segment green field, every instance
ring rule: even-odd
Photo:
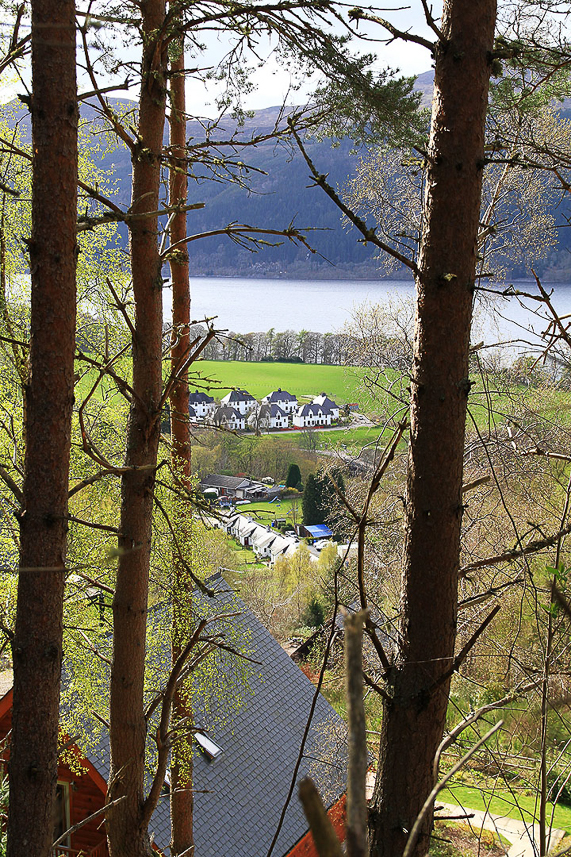
[[[343,445],[349,449],[360,448],[369,444],[375,444],[383,435],[383,428],[378,426],[368,427],[351,428],[336,431],[318,430],[319,448],[338,448]],[[387,438],[391,435],[390,431],[385,432]]]
[[[210,383],[210,394],[222,398],[231,387],[239,387],[245,389],[258,399],[279,388],[287,391],[297,396],[298,400],[310,399],[324,391],[340,405],[355,402],[368,408],[369,398],[360,387],[360,380],[363,370],[354,367],[303,364],[243,362],[235,361],[211,361],[203,360],[193,365],[197,368],[201,379],[207,379]],[[190,384],[192,388],[193,381],[191,376]]]

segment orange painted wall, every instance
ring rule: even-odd
[[[72,770],[65,764],[58,764],[58,781],[70,784],[70,820],[73,825],[83,820],[103,806],[105,801],[106,782],[74,745],[73,749],[86,771],[80,774]],[[71,836],[71,849],[78,851],[82,851],[86,854],[105,840],[104,815],[100,816],[86,824]],[[6,737],[11,727],[11,691],[0,701],[0,742]],[[9,751],[5,750],[0,758],[5,761],[9,756]],[[103,848],[104,855],[108,854],[106,843]]]
[[[346,796],[344,796],[332,806],[328,813],[338,837],[341,843],[345,841],[346,801]],[[309,831],[296,845],[289,853],[286,857],[318,857],[317,851],[313,839],[312,835]]]

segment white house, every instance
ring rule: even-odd
[[[293,417],[293,426],[297,428],[303,428],[321,426],[330,426],[332,421],[332,415],[330,410],[324,408],[320,405],[311,403],[301,406]]]
[[[279,556],[283,555],[292,542],[292,537],[286,537],[280,534],[276,534],[276,537],[269,547],[271,564],[273,565]]]
[[[259,526],[255,521],[245,516],[240,516],[234,528],[234,535],[243,547],[251,547],[252,543],[252,538]]]
[[[251,413],[248,418],[248,426],[254,430],[264,431],[289,428],[289,419],[288,414],[282,408],[275,404],[262,404],[261,406],[257,406],[256,410]]]
[[[210,418],[214,413],[216,409],[214,398],[206,394],[195,389],[194,393],[190,393],[189,398],[189,412],[192,421],[193,417],[192,410],[198,420],[205,420]]]
[[[276,538],[281,538],[280,534],[268,527],[260,527],[252,537],[252,546],[257,556],[263,558],[271,556],[271,546]]]
[[[288,414],[292,414],[297,410],[298,404],[296,396],[278,388],[278,390],[270,393],[263,398],[262,403],[270,405],[276,405]]]
[[[257,402],[251,394],[244,390],[233,390],[221,399],[221,404],[232,408],[236,410],[244,416],[251,412],[257,405]]]
[[[225,428],[237,431],[245,429],[245,418],[243,414],[232,407],[224,406],[220,406],[214,413],[212,421],[214,425]]]
[[[325,410],[329,410],[331,412],[332,420],[339,420],[339,407],[334,401],[327,397],[326,393],[322,392],[320,395],[314,398],[312,403],[319,405]]]

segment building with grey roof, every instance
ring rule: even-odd
[[[213,424],[219,427],[237,431],[245,429],[245,418],[242,412],[231,406],[221,406],[215,410],[212,419]]]
[[[192,408],[198,420],[204,420],[212,416],[216,408],[214,398],[201,391],[195,390],[194,393],[189,393],[189,410]]]
[[[233,390],[221,399],[221,404],[236,409],[243,417],[255,408],[257,403],[254,397],[248,392],[244,390]]]
[[[222,680],[197,689],[194,704],[194,724],[205,732],[197,737],[193,766],[195,854],[199,857],[264,857],[277,831],[299,756],[302,760],[295,781],[309,775],[313,778],[327,807],[337,811],[345,792],[346,772],[346,732],[344,722],[324,698],[317,691],[311,682],[227,584],[220,573],[206,581],[215,594],[213,598],[196,591],[193,597],[193,613],[199,618],[215,619],[209,627],[210,635],[228,636],[230,624],[223,615],[231,615],[232,629],[229,643],[241,641],[249,661],[242,661],[229,651],[218,649],[215,666]],[[308,826],[295,790],[286,810],[273,853],[276,857],[286,857],[307,834]],[[155,846],[167,856],[171,839],[168,784],[166,784],[148,828]],[[86,757],[105,780],[109,777],[109,738],[104,728],[97,746],[86,749]],[[150,622],[164,622],[165,616],[159,608],[151,613]],[[314,701],[315,707],[305,746],[301,752],[303,738]],[[160,665],[168,672],[170,652],[159,656]]]
[[[270,404],[274,404],[280,407],[284,411],[289,414],[293,413],[297,408],[297,399],[295,395],[291,394],[287,391],[277,388],[279,389],[268,394],[262,399],[262,403]]]

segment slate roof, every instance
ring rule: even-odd
[[[205,857],[265,857],[274,834],[291,781],[315,688],[266,629],[234,594],[230,593],[221,575],[216,575],[208,584],[223,593],[213,600],[197,595],[198,612],[211,613],[220,598],[228,609],[241,611],[238,619],[249,641],[250,657],[259,662],[250,681],[250,695],[225,726],[211,731],[209,735],[224,752],[212,762],[200,753],[194,764],[196,854]],[[345,751],[336,746],[331,734],[337,731],[345,747],[344,723],[323,697],[319,696],[299,777],[310,773],[325,792],[328,806],[345,792]],[[286,813],[283,827],[274,850],[276,857],[286,854],[307,831],[307,824],[296,792]]]
[[[201,857],[265,857],[274,835],[289,788],[315,690],[311,682],[245,605],[228,587],[220,572],[206,582],[217,594],[213,599],[195,591],[194,604],[197,616],[211,616],[227,612],[240,612],[233,619],[247,644],[249,657],[255,662],[244,693],[242,706],[231,710],[228,717],[218,719],[223,725],[213,726],[209,713],[217,704],[223,708],[227,703],[224,697],[213,702],[211,688],[202,708],[200,697],[195,704],[195,723],[208,729],[208,736],[223,752],[213,760],[197,750],[194,760],[194,827],[195,853]],[[327,806],[331,806],[345,791],[346,749],[345,724],[323,697],[319,695],[298,779],[308,774],[313,777]],[[286,812],[283,825],[274,850],[275,857],[284,857],[309,829],[296,790]],[[156,844],[165,854],[169,854],[170,829],[169,796],[164,793],[148,827]],[[109,777],[108,736],[105,732],[99,744],[88,756],[105,778]],[[212,623],[211,633],[223,629]]]
[[[286,401],[293,402],[297,401],[296,396],[286,391],[280,389],[279,387],[278,390],[271,393],[264,397],[265,401],[269,403],[276,403],[279,401]]]
[[[254,401],[254,397],[247,391],[243,390],[232,390],[228,395],[224,397],[222,401],[230,403],[236,402],[245,401],[249,402]]]
[[[251,484],[249,479],[241,477],[235,477],[215,474],[211,474],[203,478],[200,483],[201,489],[212,487],[230,489],[236,489],[239,487],[245,487]]]
[[[327,414],[331,412],[330,408],[319,404],[311,403],[310,404],[306,404],[299,408],[297,412],[299,416],[307,416],[311,415],[318,416],[321,414]]]
[[[263,404],[260,409],[259,415],[262,419],[269,416],[273,418],[279,418],[288,417],[287,413],[278,405],[273,403],[271,404]]]
[[[193,405],[196,404],[210,404],[214,402],[214,398],[206,394],[206,393],[195,390],[194,393],[189,393],[189,403]]]
[[[338,405],[332,400],[323,392],[318,396],[313,399],[313,403],[321,405],[325,409],[329,410],[338,408]]]
[[[231,422],[233,419],[242,421],[244,420],[244,416],[233,408],[229,406],[220,406],[215,412],[213,416],[213,420],[215,423],[219,423],[225,420]]]

